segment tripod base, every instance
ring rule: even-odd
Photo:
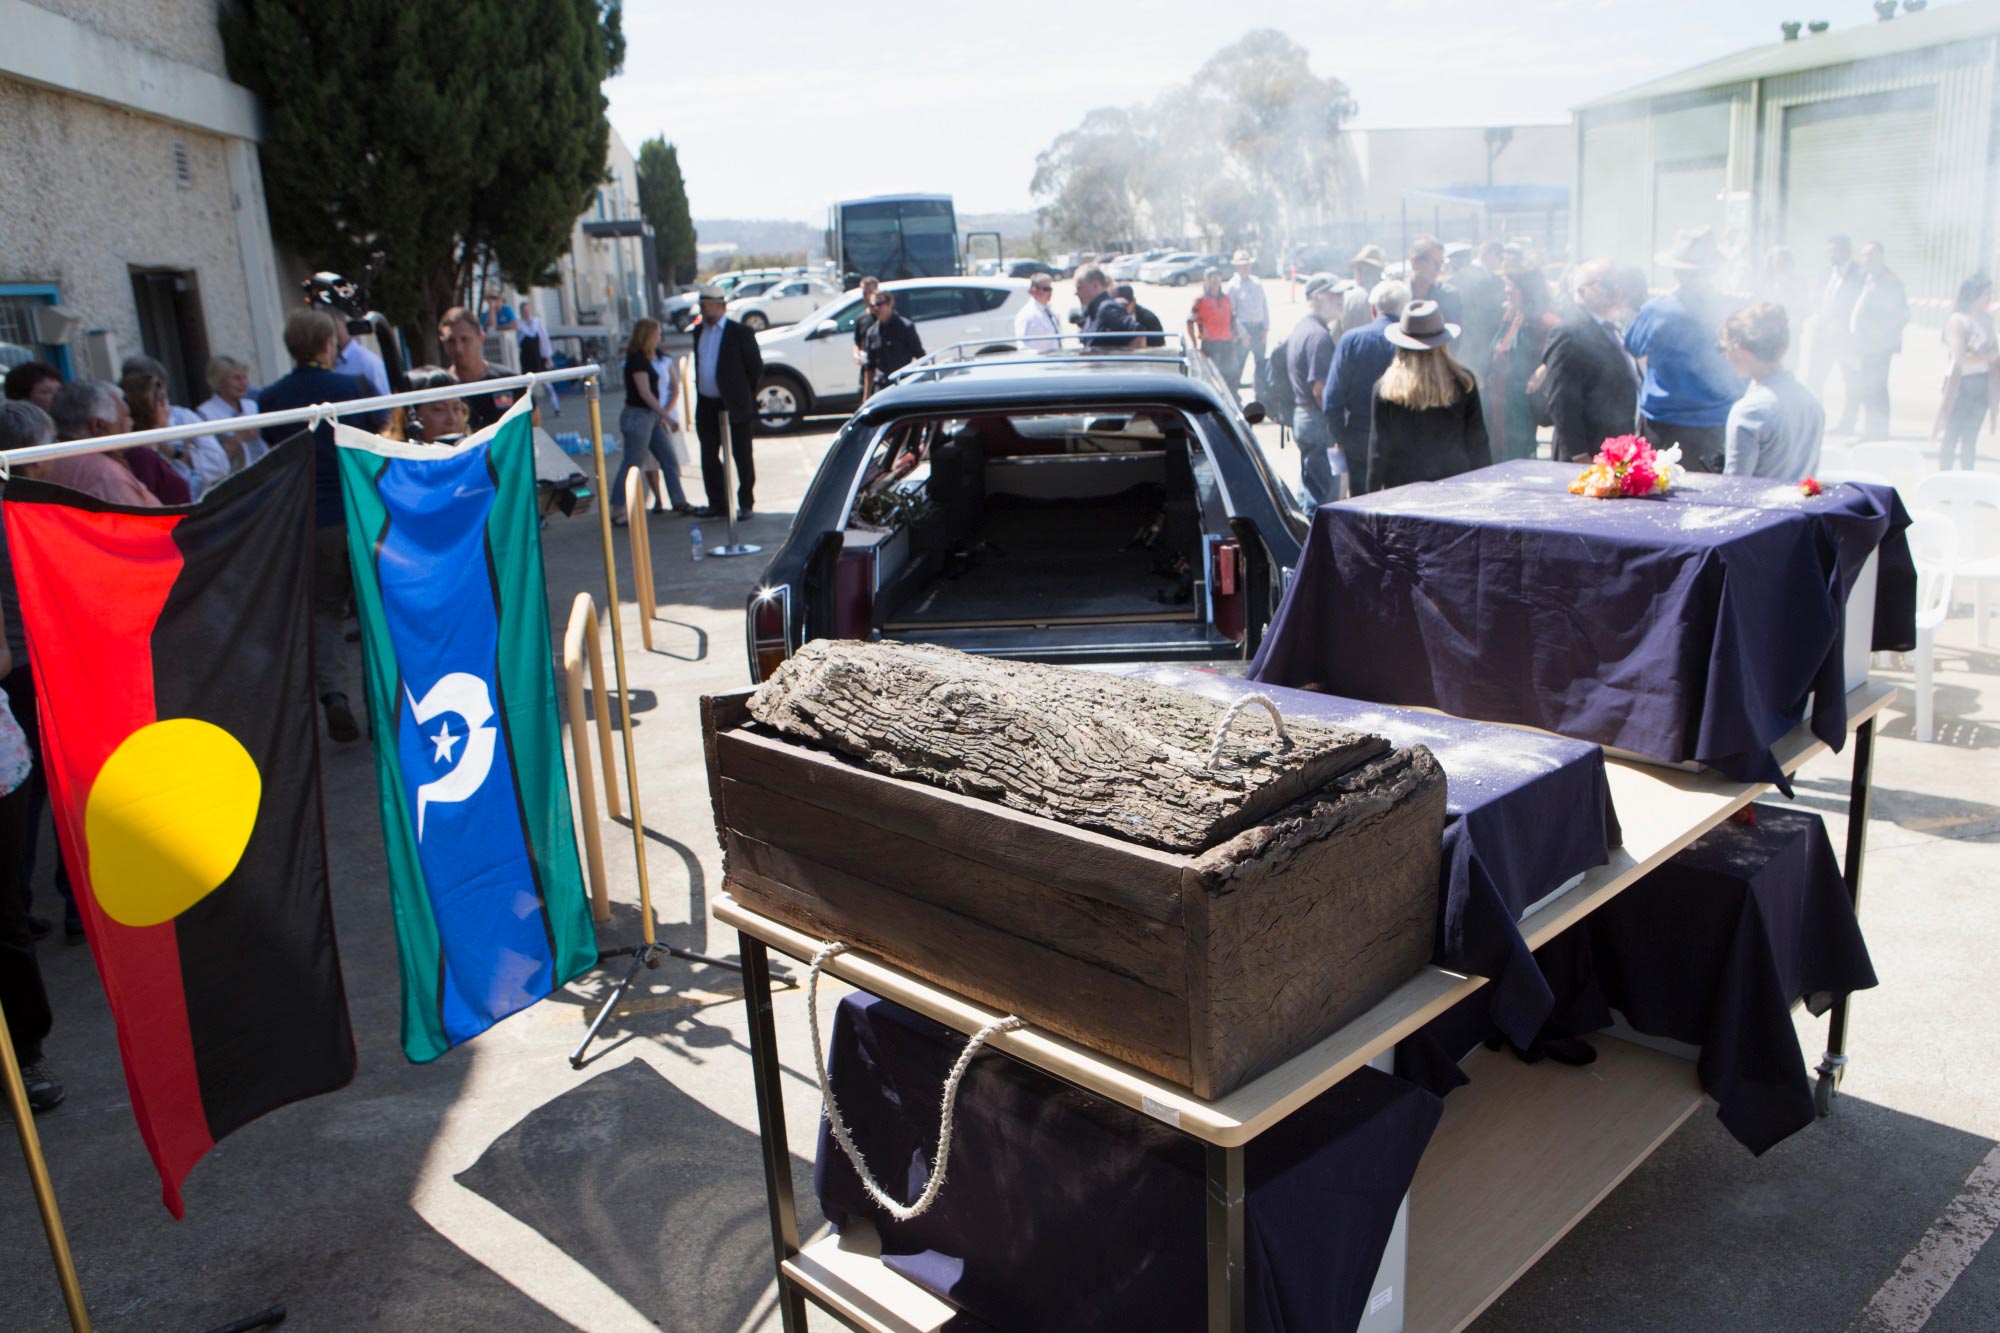
[[[665,956],[741,972],[744,964],[656,942],[600,951],[600,963],[616,957],[631,957],[633,962],[593,1018],[580,1044],[569,1058],[572,1068],[580,1071],[586,1060],[587,1052],[603,1024],[629,988],[641,967],[656,969]],[[777,978],[789,982],[790,977]]]

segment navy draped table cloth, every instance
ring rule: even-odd
[[[1697,1073],[1725,1129],[1759,1155],[1815,1119],[1812,1087],[1791,1014],[1796,1002],[1821,1015],[1841,996],[1878,983],[1824,824],[1816,814],[1752,805],[1755,825],[1725,821],[1536,953],[1535,960],[1557,997],[1547,1036],[1578,1037],[1612,1026],[1615,1009],[1632,1032],[1698,1047]],[[1467,1082],[1456,1063],[1487,1034],[1490,1020],[1466,1002],[1427,1025],[1398,1048],[1397,1073],[1442,1096]]]
[[[877,1230],[884,1264],[959,1308],[952,1330],[1140,1330],[1161,1333],[1204,1329],[1206,1305],[1204,1145],[1159,1121],[1087,1093],[997,1052],[981,1051],[960,1084],[947,1180],[930,1211],[900,1223],[875,1206],[823,1122],[813,1180],[823,1213],[837,1230],[865,1220]],[[1245,1147],[1247,1327],[1260,1333],[1321,1333],[1355,1327],[1367,1300],[1399,1207],[1442,1112],[1438,1097],[1391,1075],[1364,1067]],[[966,1038],[891,1002],[855,992],[837,1005],[828,1044],[828,1082],[864,1160],[888,1192],[908,1202],[919,1194],[938,1141],[941,1087]]]
[[[1439,905],[1433,960],[1439,966],[1488,978],[1489,986],[1470,1001],[1519,1045],[1528,1045],[1549,1015],[1554,998],[1516,924],[1524,914],[1570,879],[1605,862],[1622,837],[1610,797],[1601,747],[1592,744],[1435,714],[1248,682],[1203,670],[1170,666],[1124,666],[1100,668],[1227,702],[1253,692],[1269,695],[1284,714],[1385,736],[1398,746],[1423,744],[1436,756],[1447,778],[1446,815],[1438,891]]]
[[[1881,551],[1872,647],[1900,651],[1914,645],[1915,574],[1903,535],[1909,518],[1893,488],[1845,483],[1808,498],[1789,482],[1695,474],[1668,497],[1605,501],[1568,495],[1575,465],[1516,461],[1442,481],[1395,488],[1318,509],[1297,571],[1249,674],[1253,680],[1545,729],[1666,762],[1700,762],[1736,780],[1785,782],[1769,748],[1804,717],[1810,695],[1814,734],[1837,750],[1846,733],[1843,648],[1846,600],[1869,555]]]

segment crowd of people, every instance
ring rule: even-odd
[[[1255,377],[1257,395],[1292,428],[1302,455],[1303,500],[1312,504],[1508,460],[1543,456],[1540,429],[1552,428],[1548,458],[1587,459],[1607,437],[1636,433],[1658,448],[1678,447],[1689,470],[1798,480],[1817,469],[1828,422],[1821,398],[1838,372],[1844,409],[1832,433],[1883,435],[1888,431],[1890,368],[1910,321],[1910,302],[1879,241],[1855,249],[1845,235],[1829,238],[1826,273],[1816,286],[1800,277],[1783,247],[1771,252],[1747,293],[1723,284],[1727,259],[1708,228],[1684,230],[1655,262],[1672,286],[1656,293],[1644,270],[1598,257],[1560,271],[1561,304],[1551,293],[1551,268],[1528,248],[1494,241],[1449,249],[1432,235],[1412,241],[1401,278],[1385,278],[1389,258],[1379,246],[1365,245],[1347,262],[1348,276],[1322,273],[1306,281],[1307,316],[1292,328],[1270,373]],[[1978,436],[2000,417],[2000,395],[1989,391],[1989,371],[2000,355],[1991,315],[1992,283],[1982,273],[1965,281],[1941,331],[1951,366],[1934,431],[1941,467],[1974,466]],[[1237,383],[1250,328],[1239,314],[1230,354],[1216,355],[1233,311],[1247,308],[1243,289],[1224,291],[1210,276],[1189,331],[1230,383]],[[1811,340],[1804,379],[1785,366],[1802,333]]]

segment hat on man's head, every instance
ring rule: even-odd
[[[701,286],[698,290],[698,299],[703,300],[727,301],[727,295],[721,287],[711,284]]]
[[[1233,254],[1230,261],[1231,265],[1245,265],[1254,263],[1253,255],[1246,249],[1238,249]]]
[[[1655,260],[1663,267],[1682,273],[1711,270],[1722,265],[1723,257],[1712,228],[1705,226],[1678,230],[1672,249],[1657,255]]]
[[[1340,293],[1355,285],[1349,280],[1340,278],[1333,274],[1323,272],[1314,275],[1307,281],[1304,291],[1305,298],[1309,301],[1322,292]]]
[[[1429,350],[1453,341],[1459,336],[1460,326],[1444,321],[1437,301],[1421,300],[1409,303],[1405,308],[1398,323],[1384,330],[1384,335],[1393,345],[1413,350]]]
[[[1456,242],[1445,245],[1445,255],[1448,260],[1472,254],[1472,247],[1469,243],[1461,242]]]
[[[1384,269],[1389,261],[1381,246],[1371,243],[1363,246],[1346,264],[1351,268],[1358,265],[1366,265]]]

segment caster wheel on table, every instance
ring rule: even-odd
[[[1813,1092],[1816,1116],[1823,1119],[1831,1114],[1838,1092],[1837,1082],[1830,1076],[1823,1073],[1816,1078]]]

